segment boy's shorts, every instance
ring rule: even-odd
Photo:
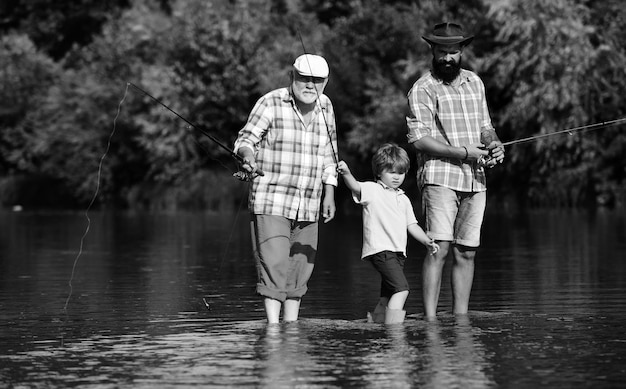
[[[405,257],[402,253],[389,251],[384,251],[368,256],[362,259],[372,262],[373,267],[381,274],[381,288],[380,297],[390,298],[394,294],[400,292],[409,290],[408,282],[404,273],[404,269]]]
[[[307,284],[313,270],[318,241],[318,222],[298,222],[280,216],[252,214],[251,229],[252,243],[258,278],[256,290],[259,295],[283,302],[287,299],[300,299],[307,291]]]
[[[462,192],[436,185],[426,185],[422,190],[422,205],[425,222],[425,231],[431,238],[441,241],[449,241],[455,244],[470,247],[478,247],[480,243],[480,237],[486,203],[486,192]]]

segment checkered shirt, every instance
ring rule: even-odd
[[[458,147],[470,144],[480,143],[482,129],[493,129],[487,106],[484,85],[481,79],[474,73],[462,68],[461,72],[454,84],[445,84],[428,73],[415,82],[408,94],[408,99],[411,116],[407,117],[408,132],[418,140],[428,135],[443,143]],[[486,179],[484,169],[475,163],[465,163],[457,159],[433,156],[418,152],[418,182],[421,187],[428,184],[441,185],[458,191],[469,192],[486,191]]]
[[[333,150],[337,150],[335,115],[331,101],[327,96],[321,95],[312,116],[311,122],[306,127],[289,88],[281,88],[270,92],[259,99],[252,110],[245,125],[239,132],[235,144],[235,153],[242,147],[248,147],[255,151],[257,165],[265,174],[254,179],[251,185],[249,200],[249,210],[255,214],[282,216],[292,220],[307,221],[318,221],[324,183],[337,186],[337,178],[335,158]]]

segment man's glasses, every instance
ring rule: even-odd
[[[312,82],[315,84],[322,84],[326,79],[322,77],[306,76],[298,74],[300,73],[294,72],[295,74],[295,80],[301,82],[305,83]]]

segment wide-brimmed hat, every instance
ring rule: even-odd
[[[440,23],[434,26],[432,33],[426,36],[422,36],[423,39],[431,45],[451,45],[460,44],[463,46],[467,45],[473,40],[474,36],[472,35],[466,35],[461,24],[444,22],[446,23]]]
[[[329,74],[329,67],[326,61],[323,57],[317,55],[309,54],[304,54],[297,57],[293,65],[296,72],[303,76],[309,76],[323,78],[327,78]]]

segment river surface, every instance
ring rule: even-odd
[[[255,273],[250,250],[247,212],[218,213],[48,212],[0,212],[0,388],[185,388],[190,387],[345,388],[622,388],[626,379],[626,219],[620,211],[529,210],[509,212],[494,210],[487,213],[468,316],[450,315],[451,300],[448,281],[444,282],[437,321],[424,321],[421,315],[421,263],[425,250],[414,242],[410,242],[406,270],[412,290],[406,305],[407,319],[403,325],[370,324],[364,319],[377,301],[379,282],[377,272],[359,260],[361,234],[359,217],[343,216],[322,227],[316,267],[297,322],[267,326],[261,301],[254,293]]]

